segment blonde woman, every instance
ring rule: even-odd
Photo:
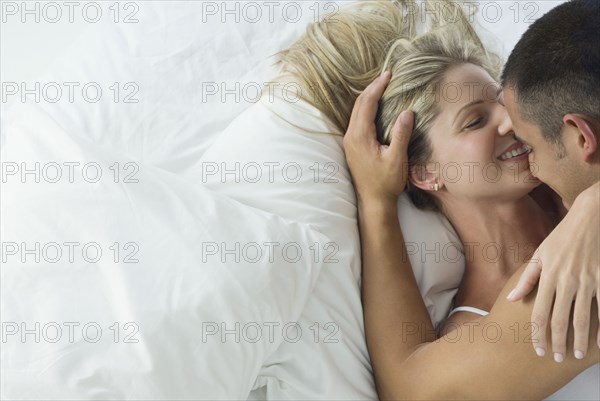
[[[515,139],[511,121],[501,101],[498,79],[501,64],[496,56],[487,52],[460,8],[444,1],[445,10],[455,10],[450,20],[440,12],[427,34],[416,35],[414,13],[402,13],[415,4],[410,1],[393,3],[378,1],[359,4],[309,27],[305,36],[281,55],[285,79],[298,79],[307,90],[303,95],[347,133],[344,143],[357,194],[363,265],[363,302],[366,336],[379,395],[385,399],[542,399],[564,386],[578,374],[600,361],[598,346],[587,347],[587,341],[594,345],[599,322],[594,318],[584,331],[586,342],[579,341],[577,359],[563,351],[555,364],[551,357],[539,358],[530,348],[532,302],[531,295],[524,302],[510,304],[505,298],[516,283],[522,265],[562,218],[560,205],[543,195],[538,202],[529,194],[541,184],[529,172],[528,157],[529,147]],[[504,256],[491,261],[479,250],[466,257],[466,271],[454,304],[472,309],[458,310],[449,317],[438,340],[407,259],[395,203],[408,182],[410,196],[417,207],[436,208],[446,214],[464,243],[497,244]],[[561,233],[581,223],[593,227],[582,213],[570,213],[561,224]],[[443,167],[452,164],[465,167],[457,181],[443,175]],[[451,99],[443,90],[452,86],[459,89]],[[590,191],[577,198],[579,203],[589,203]],[[588,313],[592,294],[582,298]],[[584,273],[595,272],[590,265],[578,266]],[[572,255],[575,250],[558,248],[559,254]],[[390,69],[366,89],[368,83],[386,69]],[[492,336],[490,328],[505,333],[500,338]],[[573,329],[569,328],[567,343],[573,343]],[[491,166],[496,173],[492,181],[487,173]],[[380,97],[377,126],[373,125]],[[599,314],[594,300],[591,314]],[[516,253],[505,252],[517,243]],[[457,337],[457,328],[469,328]],[[383,144],[376,142],[375,130]],[[415,111],[399,115],[402,110]]]

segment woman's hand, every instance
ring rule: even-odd
[[[408,174],[407,157],[407,148],[413,125],[413,119],[412,112],[402,112],[393,127],[391,145],[381,145],[377,140],[375,121],[378,103],[391,77],[389,70],[371,83],[357,99],[353,110],[348,129],[343,141],[347,161],[351,172],[358,198],[360,203],[375,201],[396,202],[399,195],[405,188]]]
[[[533,331],[532,336],[533,345],[538,355],[543,356],[548,348],[546,335],[548,322],[550,322],[552,349],[555,361],[562,362],[566,352],[566,340],[571,307],[575,300],[573,317],[574,337],[574,353],[576,358],[582,359],[587,351],[590,322],[590,304],[597,301],[600,310],[600,183],[596,183],[578,196],[570,210],[563,220],[542,243],[536,251],[514,290],[509,294],[508,299],[512,301],[518,301],[531,292],[539,280],[539,286],[531,318]],[[592,345],[600,347],[600,328],[597,335],[597,345]]]

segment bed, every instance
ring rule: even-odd
[[[290,103],[281,88],[267,85],[276,73],[271,56],[293,42],[309,22],[350,2],[286,2],[138,1],[99,5],[101,13],[84,15],[93,21],[78,40],[31,82],[3,82],[2,123],[2,350],[2,398],[19,399],[376,399],[376,394],[365,341],[360,300],[360,254],[356,218],[356,202],[341,147],[341,135],[317,110],[300,101]],[[435,213],[418,212],[403,196],[398,205],[417,280],[433,321],[438,324],[446,315],[464,269],[460,242],[447,221]],[[530,22],[560,2],[547,1],[538,3],[482,2],[477,17],[481,34],[490,47],[505,57]],[[447,257],[433,260],[427,249],[434,243],[448,245]],[[20,18],[23,11],[17,7],[4,10],[6,18]],[[580,394],[595,394],[590,376],[578,385],[592,387]],[[41,18],[54,18],[53,10],[40,8]]]

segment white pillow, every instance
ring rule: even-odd
[[[2,332],[1,363],[3,399],[246,399],[264,361],[285,341],[295,341],[301,329],[307,337],[311,328],[295,324],[325,264],[312,256],[310,246],[322,247],[330,240],[307,225],[295,223],[231,200],[165,171],[145,166],[63,130],[45,113],[32,104],[13,108],[8,115],[3,115],[2,258],[1,282]],[[24,168],[35,170],[39,172],[22,175]]]
[[[256,383],[254,400],[266,396],[270,399],[375,399],[376,395],[364,335],[362,307],[360,301],[360,246],[356,214],[356,199],[343,150],[341,133],[315,108],[282,91],[275,96],[266,96],[239,116],[220,136],[191,171],[190,177],[212,189],[242,203],[316,227],[336,244],[323,252],[322,256],[333,253],[334,263],[326,263],[313,292],[304,309],[300,321],[305,325],[317,324],[324,327],[315,340],[312,335],[304,336],[297,344],[284,343],[262,368]],[[446,315],[464,268],[464,260],[459,257],[452,260],[427,258],[427,263],[421,263],[421,255],[412,250],[411,260],[429,311],[437,324]],[[416,211],[412,205],[400,200],[399,205],[406,241],[429,249],[434,243],[446,243],[457,239],[451,227],[440,215]]]
[[[398,203],[398,213],[401,226],[410,261],[421,293],[433,323],[437,331],[449,313],[455,295],[462,279],[465,267],[464,247],[450,222],[440,213],[422,210],[416,208],[405,192],[400,197]]]

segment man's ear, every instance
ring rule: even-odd
[[[434,191],[436,187],[434,186],[437,184],[440,190],[444,184],[440,182],[436,169],[431,166],[423,165],[411,166],[409,172],[409,180],[414,186],[426,191]]]
[[[597,150],[598,152],[598,135],[600,135],[598,124],[594,124],[582,116],[582,115],[570,113],[563,116],[563,123],[566,125],[576,129],[576,141],[575,143],[578,150],[581,154],[584,161],[588,163],[591,163],[598,159]]]

